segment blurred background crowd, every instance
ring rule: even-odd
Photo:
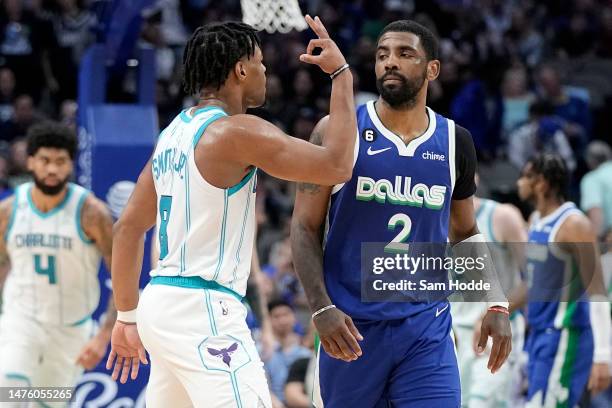
[[[612,153],[609,146],[612,132],[612,0],[378,0],[301,0],[302,13],[318,14],[351,63],[355,82],[355,104],[376,98],[374,59],[377,35],[389,21],[410,17],[438,34],[441,47],[441,75],[431,86],[427,104],[437,112],[451,118],[471,132],[480,159],[481,195],[517,204],[515,181],[526,159],[540,151],[560,153],[572,173],[571,198],[590,214],[602,239],[612,226]],[[96,41],[101,29],[96,12],[101,0],[0,0],[0,198],[10,194],[13,188],[27,179],[24,136],[31,125],[44,118],[52,118],[76,128],[78,64],[87,46]],[[308,401],[303,382],[314,343],[305,298],[292,266],[292,256],[288,238],[295,186],[261,174],[257,192],[258,252],[261,268],[261,287],[270,304],[270,323],[278,346],[265,360],[277,403],[297,407]],[[156,94],[160,129],[167,125],[180,110],[195,103],[181,88],[182,49],[191,32],[202,23],[242,18],[239,0],[161,0],[144,12],[139,44],[155,49],[157,77]],[[327,113],[331,81],[317,69],[297,61],[312,34],[293,31],[287,34],[261,34],[267,75],[267,104],[253,112],[276,124],[292,135],[307,140],[317,121]],[[134,78],[128,74],[111,79],[108,97],[116,103],[134,99]],[[530,209],[521,207],[526,216]]]

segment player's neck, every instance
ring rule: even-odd
[[[218,91],[214,91],[202,90],[197,105],[191,109],[190,113],[193,114],[198,109],[209,106],[216,106],[221,108],[229,115],[241,114],[246,112],[247,108],[242,102],[242,97],[236,92],[228,92],[225,86]]]
[[[427,129],[429,125],[429,117],[426,110],[425,103],[425,98],[419,95],[415,104],[409,107],[392,108],[381,96],[377,101],[375,106],[377,114],[384,126],[399,136],[407,143],[423,134]]]
[[[33,205],[40,211],[44,213],[48,212],[52,210],[58,206],[65,198],[68,190],[67,186],[59,193],[55,195],[48,195],[44,194],[41,190],[34,185],[31,190],[31,196]]]
[[[540,200],[539,198],[536,208],[540,215],[540,217],[544,217],[552,213],[556,210],[563,204],[563,200],[561,200],[555,197],[542,197]]]

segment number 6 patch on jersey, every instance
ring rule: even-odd
[[[236,371],[240,368],[251,362],[251,358],[243,345],[242,341],[230,335],[222,335],[214,337],[208,337],[199,345],[198,349],[203,365],[209,370],[214,370],[232,373]]]

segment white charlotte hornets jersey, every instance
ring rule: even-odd
[[[520,268],[508,245],[496,239],[494,234],[493,215],[495,210],[499,203],[492,200],[481,198],[479,206],[475,214],[478,228],[485,238],[492,257],[495,270],[506,296],[520,283]],[[465,326],[473,327],[474,323],[480,318],[486,309],[486,302],[455,302],[452,306],[453,325]]]
[[[3,306],[5,313],[17,313],[44,323],[67,325],[77,324],[89,318],[98,305],[100,293],[98,274],[101,256],[99,250],[87,237],[81,227],[81,213],[84,202],[90,191],[69,182],[66,197],[57,207],[46,213],[41,212],[34,204],[31,197],[32,183],[27,183],[18,187],[14,196],[13,209],[5,237],[11,264],[11,268],[5,285]]]
[[[187,111],[181,112],[161,134],[152,159],[152,169],[158,200],[157,228],[158,232],[157,242],[160,258],[157,268],[151,272],[151,276],[167,276],[198,277],[215,282],[244,297],[250,268],[255,228],[255,204],[256,168],[252,169],[237,185],[226,189],[214,187],[203,178],[195,164],[194,151],[199,139],[206,136],[205,130],[214,120],[227,116],[219,107],[207,107],[196,111],[192,117]]]

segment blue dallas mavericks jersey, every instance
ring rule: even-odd
[[[355,149],[356,157],[351,180],[333,188],[328,216],[328,230],[324,251],[324,272],[325,282],[331,301],[352,318],[368,320],[385,320],[405,318],[440,304],[439,302],[425,303],[391,302],[361,302],[361,259],[362,243],[375,242],[396,245],[413,242],[447,243],[451,198],[455,180],[455,123],[428,109],[429,125],[425,133],[406,145],[400,137],[383,126],[375,111],[374,100],[357,108],[358,138]]]
[[[536,213],[529,230],[529,242],[527,250],[527,276],[529,291],[529,299],[527,317],[529,325],[535,329],[556,328],[574,328],[590,326],[589,311],[589,304],[586,300],[577,262],[569,253],[563,252],[559,246],[554,244],[557,232],[568,216],[579,212],[574,203],[566,202],[550,214],[542,218]]]

